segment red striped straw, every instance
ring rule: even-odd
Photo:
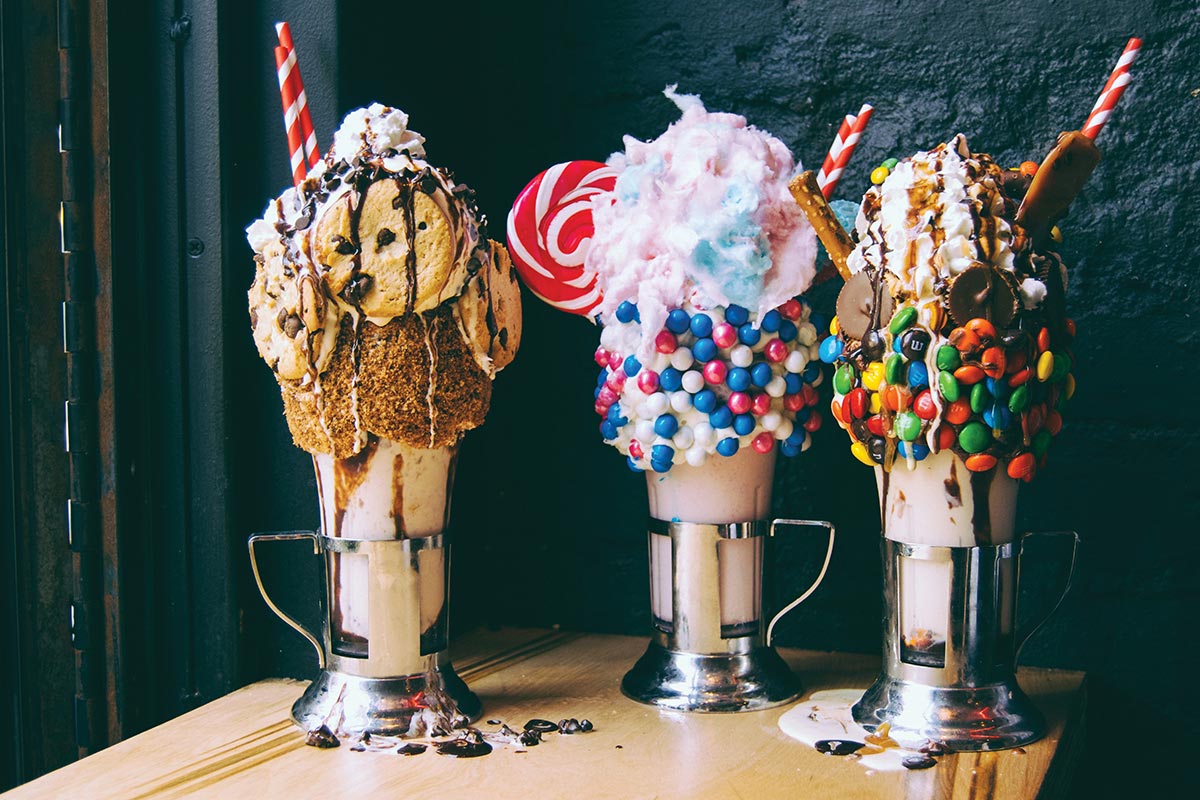
[[[873,111],[873,106],[864,103],[857,115],[848,115],[843,119],[836,137],[817,176],[817,183],[826,199],[831,196],[845,168],[849,162]]]
[[[290,81],[285,79],[285,72],[289,58],[289,53],[286,48],[276,46],[274,50],[278,74],[283,111],[283,115],[294,185],[299,186],[305,178],[306,166],[301,129],[296,112],[294,89]]]
[[[285,130],[287,129],[294,180],[297,184],[302,181],[307,168],[313,168],[320,160],[320,154],[296,55],[295,48],[288,23],[280,22],[275,25],[280,44],[276,49],[277,74],[283,105]],[[299,144],[293,140],[293,127]]]
[[[1138,54],[1142,43],[1139,38],[1134,37],[1130,39],[1116,65],[1103,88],[1098,99],[1082,129],[1082,134],[1093,141],[1098,136],[1131,79],[1130,68]]]

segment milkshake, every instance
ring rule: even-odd
[[[285,415],[296,445],[313,455],[329,584],[329,649],[349,671],[377,679],[392,668],[418,669],[428,655],[445,650],[446,561],[441,536],[447,528],[457,447],[464,433],[485,421],[494,375],[513,359],[521,338],[520,292],[505,247],[489,239],[472,190],[426,160],[423,137],[409,128],[404,112],[376,104],[349,113],[335,134],[333,146],[298,185],[276,198],[246,231],[256,260],[256,275],[248,295],[254,343],[279,382]],[[428,544],[407,549],[415,565],[410,571],[397,549],[369,543],[429,539]],[[416,641],[408,658],[390,656]]]
[[[1061,411],[1075,388],[1070,371],[1074,325],[1065,315],[1066,270],[1049,234],[1034,234],[1016,218],[1037,166],[1005,171],[987,155],[973,153],[960,135],[947,144],[881,168],[885,177],[865,195],[856,223],[857,245],[846,260],[851,276],[843,288],[822,358],[835,364],[833,415],[850,436],[852,454],[875,469],[884,538],[905,543],[946,547],[996,546],[1014,541],[1017,488],[1045,465],[1047,448],[1061,427]],[[946,576],[932,574],[946,565],[906,560],[900,578],[905,590],[905,641],[916,651],[944,651],[947,619]]]
[[[853,709],[856,721],[870,729],[889,722],[893,738],[913,747],[932,737],[969,751],[1016,745],[1037,737],[1041,717],[1016,684],[1011,670],[1019,642],[1014,625],[1020,539],[1015,532],[1018,488],[1045,467],[1049,446],[1063,425],[1061,414],[1074,389],[1071,346],[1076,331],[1065,310],[1066,267],[1053,248],[1059,234],[1052,224],[1099,158],[1091,141],[1066,133],[1043,165],[1027,162],[1017,170],[1003,169],[987,155],[971,151],[964,136],[906,159],[885,161],[874,173],[855,220],[856,244],[844,256],[848,275],[819,356],[834,365],[832,414],[849,436],[854,457],[874,469],[879,498],[885,585],[884,674]]]
[[[649,535],[652,619],[656,632],[693,645],[682,649],[716,656],[760,633],[763,552],[776,454],[792,457],[807,449],[821,421],[816,390],[822,379],[817,347],[825,325],[801,298],[815,274],[816,234],[787,188],[799,166],[785,144],[738,115],[707,111],[700,99],[668,88],[665,93],[682,114],[659,138],[644,142],[629,136],[607,163],[573,162],[548,169],[521,192],[509,217],[509,241],[518,271],[538,296],[562,309],[594,318],[602,328],[594,360],[600,369],[593,397],[602,439],[624,455],[629,468],[646,475],[651,520]],[[691,620],[687,630],[680,629],[681,614]]]

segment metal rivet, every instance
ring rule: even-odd
[[[188,256],[193,258],[197,258],[204,252],[205,246],[204,242],[198,238],[192,237],[187,240],[186,248]]]

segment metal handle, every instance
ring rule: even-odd
[[[269,595],[262,581],[256,558],[255,545],[261,542],[280,541],[290,541],[309,539],[313,542],[313,553],[318,555],[321,551],[318,534],[310,531],[261,534],[252,535],[247,542],[252,570],[259,591],[268,606],[280,619],[307,639],[317,652],[319,669],[324,669],[326,665],[324,649],[319,639],[299,622],[279,608]]]
[[[820,571],[814,582],[800,595],[789,603],[772,618],[767,628],[766,639],[766,644],[770,646],[773,636],[773,630],[777,622],[784,616],[802,603],[817,589],[824,579],[831,559],[835,541],[835,527],[832,522],[819,520],[775,519],[770,522],[769,535],[773,537],[777,527],[821,527],[827,529],[829,535],[827,551]]]
[[[1023,557],[1024,547],[1024,539],[1031,536],[1070,536],[1073,540],[1068,576],[1064,587],[1057,600],[1049,610],[1038,619],[1024,636],[1020,636],[1014,656],[1014,662],[1028,641],[1059,608],[1063,602],[1071,587],[1074,578],[1080,541],[1079,533],[1072,531],[1040,531],[1038,532],[1026,532],[1021,538],[1021,548],[1018,554],[1018,572],[1020,568],[1020,561]]]

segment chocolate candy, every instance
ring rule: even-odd
[[[867,331],[882,320],[891,319],[895,303],[887,289],[880,291],[878,314],[875,314],[876,293],[870,277],[863,271],[851,276],[840,291],[836,304],[836,311],[840,329],[846,338],[861,340]]]
[[[930,390],[926,389],[918,394],[914,400],[913,407],[913,411],[920,419],[928,421],[933,420],[937,415],[937,409]]]
[[[958,433],[958,445],[969,454],[978,453],[986,449],[992,442],[991,432],[986,426],[979,422],[970,422]]]
[[[897,414],[895,421],[895,430],[897,437],[906,442],[911,442],[916,440],[921,433],[922,423],[921,419],[912,411],[904,411]]]
[[[901,763],[906,769],[913,770],[918,770],[927,769],[936,766],[936,760],[928,755],[915,755],[903,758]]]
[[[1030,393],[1028,385],[1019,385],[1013,392],[1008,401],[1008,407],[1011,412],[1015,414],[1019,414],[1025,411],[1029,404]]]
[[[910,363],[908,368],[907,381],[910,386],[915,390],[923,387],[927,387],[929,383],[928,376],[928,371],[923,361],[916,360]]]
[[[895,313],[889,324],[889,331],[894,335],[898,335],[914,323],[916,319],[917,313],[916,308],[912,305],[903,307]]]
[[[976,414],[982,413],[985,408],[989,406],[992,400],[991,396],[986,387],[983,383],[976,383],[972,388],[970,394],[970,403],[971,411]]]
[[[946,401],[952,403],[960,398],[960,386],[953,373],[949,371],[943,371],[938,373],[937,383],[940,394]]]
[[[912,361],[923,361],[931,341],[930,332],[917,328],[905,331],[900,337],[899,342],[901,351],[905,357]]]
[[[890,384],[895,384],[899,383],[903,380],[905,363],[903,357],[899,354],[891,354],[885,362],[885,381]]]
[[[848,364],[842,364],[835,372],[833,382],[835,391],[839,394],[847,395],[854,386],[855,378],[854,368]]]
[[[879,330],[872,329],[866,331],[861,340],[861,350],[864,358],[870,361],[874,361],[880,359],[886,350],[886,341]]]
[[[875,361],[869,364],[863,372],[861,379],[863,386],[869,391],[878,391],[884,380],[885,376],[885,369],[882,362]]]
[[[986,318],[1003,328],[1016,316],[1019,306],[1016,291],[1007,278],[998,271],[988,266],[977,264],[960,273],[951,283],[948,300],[950,316],[961,325],[975,318]]]
[[[1007,467],[1007,474],[1012,478],[1016,480],[1028,480],[1032,478],[1036,468],[1036,460],[1032,452],[1026,452],[1018,455],[1011,460]]]

